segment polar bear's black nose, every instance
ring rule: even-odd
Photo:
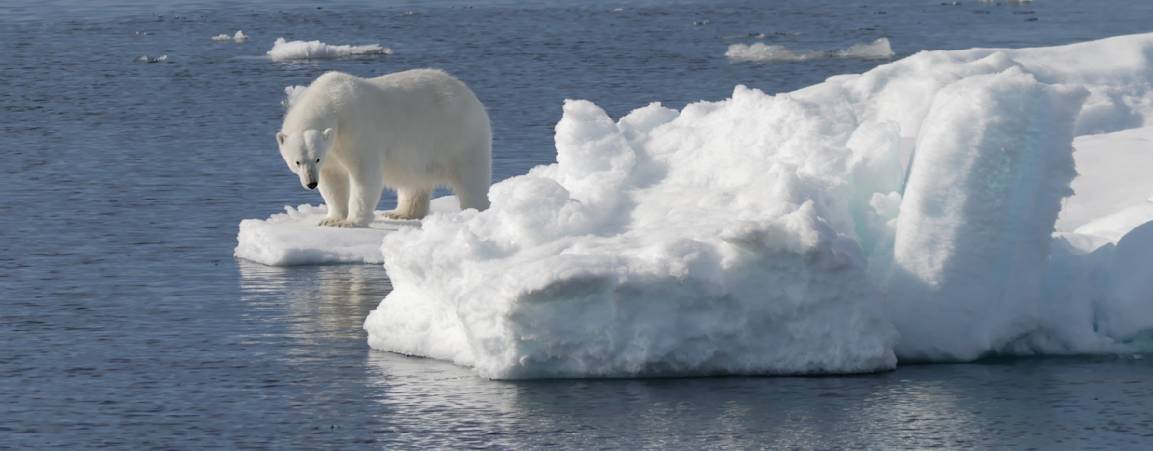
[[[309,190],[314,189],[315,189],[318,183],[316,182],[310,182],[307,186]]]

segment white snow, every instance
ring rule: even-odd
[[[268,57],[273,60],[281,61],[286,60],[317,59],[328,59],[357,56],[374,55],[388,55],[392,53],[391,49],[376,44],[358,45],[330,45],[317,40],[311,41],[287,41],[282,37],[276,40],[272,49],[267,52]]]
[[[1124,233],[1145,222],[1153,220],[1153,127],[1145,127],[1104,134],[1081,136],[1074,141],[1076,165],[1079,175],[1072,183],[1072,188],[1076,195],[1066,199],[1056,224],[1057,231],[1103,236],[1113,242],[1118,241]]]
[[[367,228],[346,229],[316,226],[328,211],[324,206],[302,205],[296,208],[285,206],[285,213],[275,214],[264,220],[246,219],[239,224],[238,244],[233,254],[237,257],[271,266],[365,263],[380,264],[383,260],[379,248],[383,237],[396,231],[421,226],[419,221],[388,220],[383,217],[384,211],[377,212],[377,220]],[[455,196],[446,196],[432,200],[430,208],[432,214],[460,211]]]
[[[870,43],[858,43],[844,49],[829,51],[794,51],[780,45],[771,45],[762,43],[744,44],[731,44],[724,55],[731,60],[738,62],[769,62],[784,61],[793,62],[829,58],[880,59],[887,59],[894,56],[889,40],[885,38],[880,38]],[[753,36],[762,39],[764,34]]]

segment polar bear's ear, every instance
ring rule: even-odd
[[[334,131],[332,128],[326,128],[322,133],[326,141],[331,141],[333,137]]]
[[[281,132],[277,132],[276,134],[276,138],[279,145],[283,145],[287,136],[285,133]]]

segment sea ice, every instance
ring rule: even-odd
[[[231,35],[225,34],[220,34],[212,37],[212,40],[217,41],[233,41],[237,43],[242,43],[246,41],[248,37],[242,30],[238,30],[235,34]]]
[[[970,76],[939,90],[919,132],[914,160],[896,223],[893,270],[886,290],[888,315],[904,336],[918,339],[899,341],[898,354],[906,358],[971,360],[1017,339],[1023,332],[1036,328],[1043,276],[1051,233],[1063,197],[1071,193],[1068,187],[1075,173],[1071,145],[1074,121],[1087,92],[1076,86],[1043,84],[1014,66],[1000,73]]]
[[[744,44],[731,44],[724,55],[732,61],[743,62],[751,61],[762,62],[787,61],[792,62],[829,58],[880,59],[887,59],[894,56],[889,40],[885,38],[880,38],[870,43],[863,43],[855,44],[845,49],[830,51],[794,51],[780,45],[771,45],[762,43]],[[762,34],[752,36],[759,39],[765,36]]]
[[[144,63],[149,64],[162,63],[166,63],[168,60],[168,54],[164,54],[156,57],[152,57],[147,55],[142,55],[135,59],[136,62]]]
[[[419,221],[388,220],[382,216],[387,212],[377,212],[377,220],[367,228],[341,228],[321,227],[316,224],[325,217],[327,211],[324,206],[302,205],[296,208],[285,206],[285,213],[275,214],[264,220],[254,219],[242,220],[239,226],[238,243],[233,254],[237,257],[271,266],[364,263],[378,264],[383,262],[379,247],[384,236],[399,230],[420,226]],[[460,211],[455,196],[446,196],[432,200],[430,213],[444,213]]]
[[[1056,224],[1057,231],[1103,236],[1115,243],[1127,232],[1136,226],[1153,219],[1153,127],[1144,127],[1111,133],[1080,136],[1073,143],[1078,175],[1071,184],[1075,195],[1066,199]]]
[[[317,40],[311,41],[287,41],[282,37],[276,40],[272,49],[267,52],[269,58],[276,61],[310,59],[328,59],[357,56],[376,55],[388,55],[392,53],[391,49],[376,44],[358,45],[330,45]]]
[[[614,121],[589,101],[567,101],[556,129],[557,162],[493,185],[489,211],[429,216],[421,226],[385,235],[381,249],[394,289],[364,323],[372,348],[454,361],[491,378],[595,377],[650,375],[847,373],[890,369],[900,359],[967,360],[990,354],[1105,352],[1133,350],[1153,331],[1153,226],[1140,226],[1141,193],[1116,190],[1134,177],[1147,154],[1112,146],[1132,133],[1104,134],[1098,148],[1110,156],[1086,164],[1076,177],[1073,136],[1145,127],[1151,112],[1153,33],[1050,48],[1011,50],[989,49],[923,52],[859,75],[844,75],[794,92],[771,95],[739,85],[728,100],[690,104],[678,112],[654,103]],[[1083,233],[1099,216],[1129,215],[1112,223],[1111,237]],[[1062,230],[1051,237],[1072,179]]]

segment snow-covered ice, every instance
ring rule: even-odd
[[[888,314],[904,336],[919,337],[915,340],[901,340],[897,351],[902,357],[971,360],[1014,340],[1035,326],[1051,232],[1063,197],[1071,193],[1068,187],[1075,173],[1071,145],[1075,118],[1087,93],[1082,87],[1043,84],[1017,67],[999,73],[970,76],[944,87],[937,93],[917,139],[916,152],[896,223],[893,268],[886,290]]]
[[[1066,199],[1056,224],[1057,231],[1101,236],[1115,243],[1127,232],[1136,226],[1153,219],[1153,127],[1143,127],[1110,133],[1081,136],[1074,141],[1076,165],[1079,176],[1072,181],[1072,188],[1077,195]]]
[[[331,45],[317,40],[311,41],[287,41],[282,37],[275,40],[273,48],[266,53],[270,59],[279,61],[288,60],[315,59],[328,59],[357,56],[376,55],[388,55],[392,53],[391,49],[382,46],[378,44],[356,45]]]
[[[772,95],[738,86],[729,100],[691,104],[679,112],[653,103],[615,121],[590,102],[568,100],[556,131],[557,162],[493,185],[490,210],[428,218],[421,227],[385,236],[381,252],[395,289],[366,320],[373,348],[455,361],[495,378],[718,374],[783,374],[858,372],[892,368],[896,359],[967,360],[993,353],[1065,353],[1133,350],[1153,328],[1153,277],[1145,260],[1153,253],[1153,227],[1114,231],[1117,241],[1080,233],[1099,216],[1142,206],[1139,193],[1113,192],[1126,160],[1139,164],[1149,154],[1099,145],[1117,159],[1076,176],[1073,136],[1133,129],[1149,122],[1152,35],[1136,35],[1053,48],[923,52],[863,74],[841,76],[791,93]],[[1050,238],[1069,185],[1083,190],[1063,202],[1068,207],[1084,203],[1066,230]]]
[[[892,58],[894,54],[889,39],[881,37],[872,42],[855,44],[845,49],[826,51],[817,50],[811,51],[795,51],[780,45],[771,45],[762,43],[744,44],[731,44],[724,55],[732,61],[741,62],[753,61],[758,62],[768,62],[783,61],[794,62],[828,58],[883,59]],[[764,34],[752,36],[762,40]]]
[[[317,226],[318,222],[325,217],[327,211],[324,206],[302,205],[298,207],[285,206],[285,213],[275,214],[264,220],[250,219],[243,220],[239,225],[238,244],[233,254],[237,257],[271,266],[361,263],[379,264],[383,261],[380,251],[380,244],[384,236],[399,230],[421,226],[419,221],[390,220],[384,218],[385,211],[377,212],[377,219],[367,228],[343,229]],[[431,214],[459,212],[458,203],[454,195],[433,199],[430,208]]]
[[[1049,354],[1147,351],[1153,348],[1153,179],[1142,172],[1153,163],[1153,61],[1153,33],[1056,47],[1018,50],[988,49],[922,52],[861,74],[839,76],[797,91],[772,95],[738,85],[729,99],[691,104],[678,111],[653,102],[615,121],[590,101],[566,100],[555,134],[557,162],[492,185],[490,210],[430,215],[419,227],[402,227],[349,247],[307,225],[289,228],[293,214],[243,225],[237,254],[269,263],[382,260],[395,288],[364,323],[372,348],[453,361],[490,378],[595,377],[654,375],[854,373],[892,369],[898,360],[965,361],[992,354]],[[279,228],[280,241],[249,239],[259,227]],[[303,241],[311,251],[282,252]]]

